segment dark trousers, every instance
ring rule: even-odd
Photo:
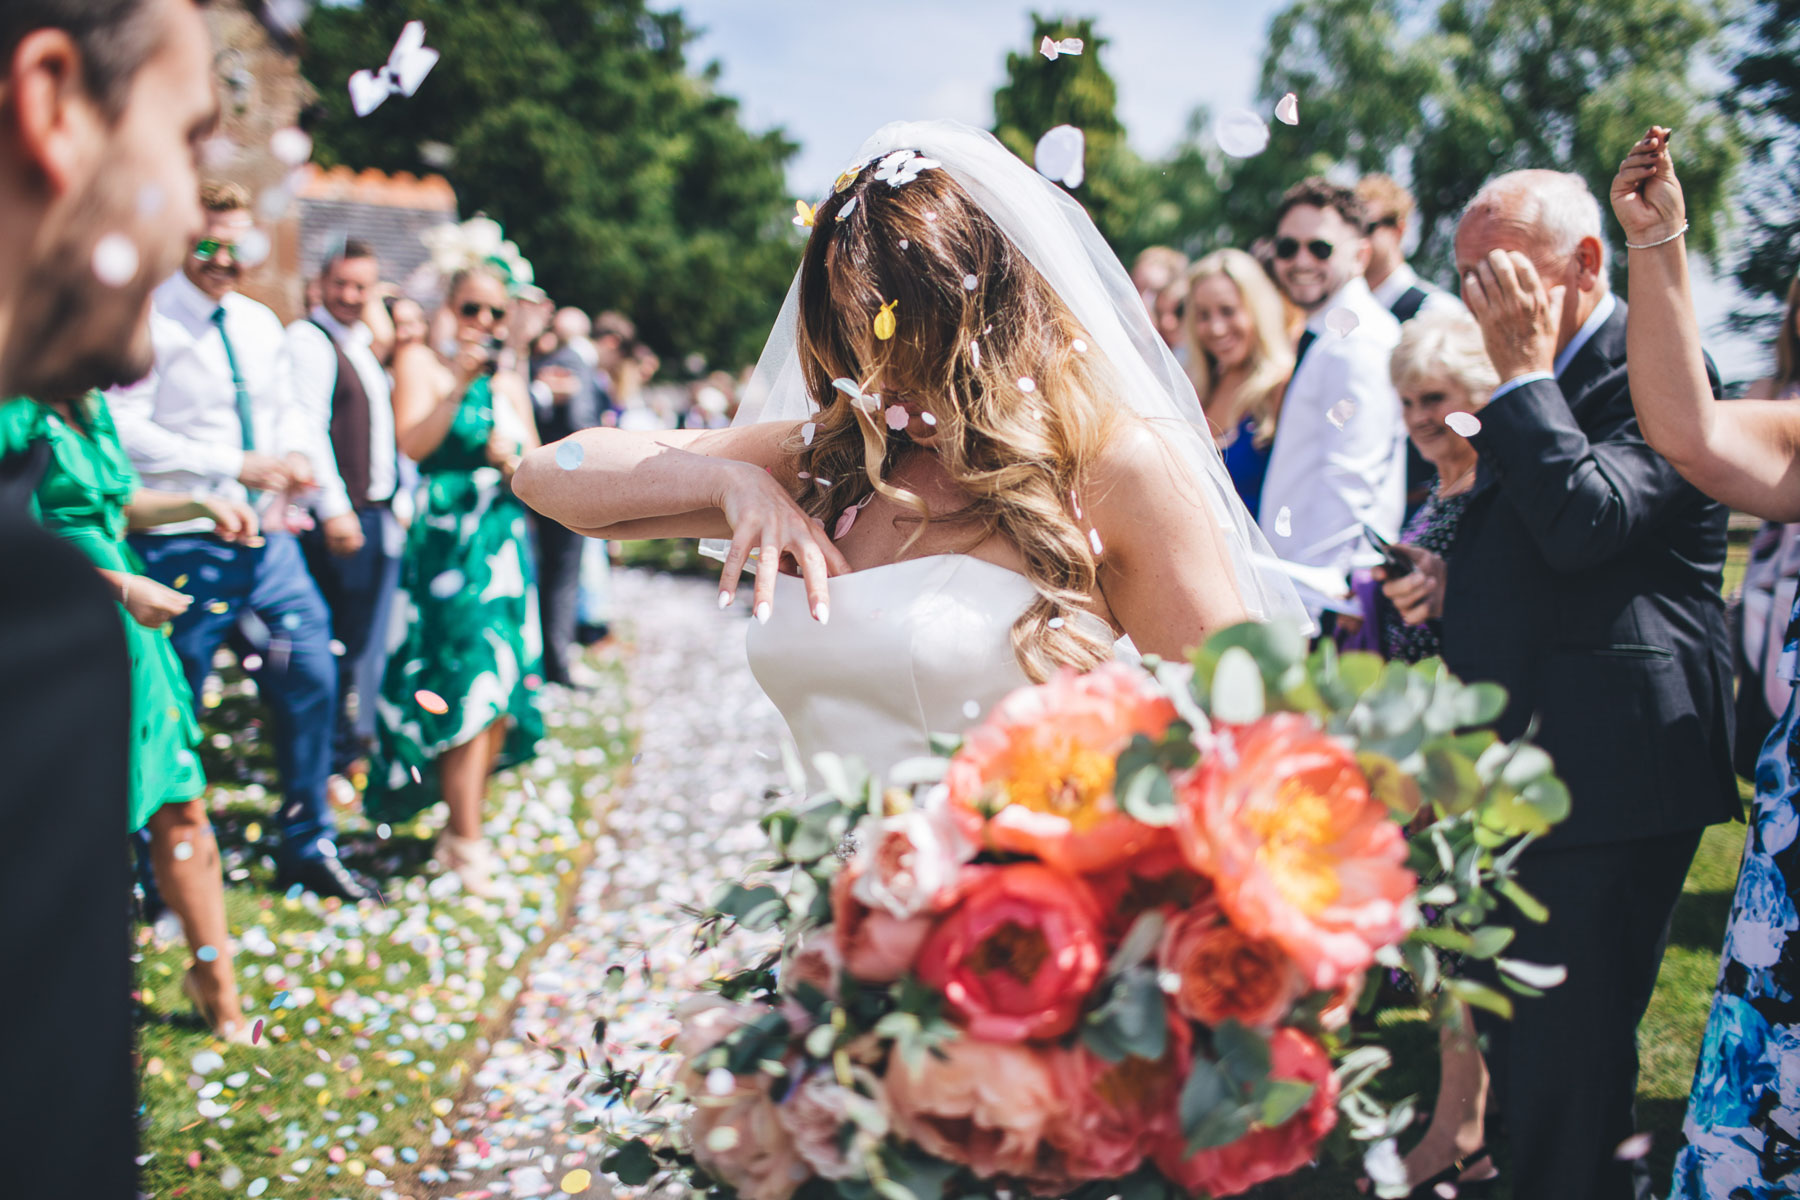
[[[329,647],[332,635],[329,611],[306,566],[297,540],[292,534],[270,533],[261,549],[230,545],[209,534],[133,535],[130,542],[145,562],[147,575],[168,585],[185,576],[181,589],[195,598],[190,608],[173,622],[172,643],[198,703],[215,652],[246,606],[269,630],[271,640],[253,677],[268,708],[285,798],[278,813],[285,855],[296,860],[335,854],[336,829],[327,798],[337,694],[337,665]]]
[[[576,632],[581,556],[585,538],[552,519],[533,513],[533,524],[535,533],[540,613],[543,636],[544,679],[548,682],[565,684],[569,682],[568,667]]]
[[[1509,1022],[1477,1013],[1510,1153],[1513,1195],[1538,1200],[1646,1200],[1652,1194],[1645,1161],[1618,1162],[1614,1152],[1634,1131],[1638,1060],[1636,1031],[1651,998],[1675,906],[1702,834],[1695,831],[1602,845],[1526,852],[1519,865],[1519,882],[1550,909],[1545,925],[1517,919],[1517,936],[1505,955],[1525,961],[1567,966],[1568,978],[1541,998],[1515,998],[1515,1018]]]
[[[389,552],[389,527],[397,524],[386,507],[359,510],[364,545],[354,554],[338,558],[328,551],[322,531],[318,527],[300,536],[307,568],[329,607],[332,632],[344,650],[337,658],[337,713],[332,755],[332,769],[339,773],[371,751],[375,737],[376,703],[389,653],[388,631],[400,572],[401,554]]]
[[[137,1107],[134,1082],[128,887],[122,835],[128,826],[129,666],[120,609],[85,555],[20,516],[0,514],[0,558],[7,584],[0,592],[0,811],[6,834],[0,842],[0,912],[8,913],[0,950],[13,966],[10,984],[0,991],[0,1127],[18,1142],[3,1172],[5,1196],[128,1200],[136,1195]]]

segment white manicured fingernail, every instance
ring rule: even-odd
[[[718,599],[718,609],[723,610],[730,606],[734,598],[731,592],[722,590],[719,594]]]
[[[770,618],[772,612],[772,608],[769,602],[765,601],[758,604],[755,610],[755,616],[759,623],[766,624]]]
[[[818,623],[822,624],[828,624],[829,620],[829,607],[827,603],[821,602],[815,607],[813,615]]]

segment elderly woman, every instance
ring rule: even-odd
[[[1473,317],[1459,310],[1427,312],[1406,323],[1390,361],[1391,376],[1402,403],[1403,420],[1413,445],[1436,472],[1426,499],[1402,531],[1401,541],[1447,558],[1476,475],[1477,454],[1473,445],[1445,421],[1453,414],[1477,413],[1500,382],[1484,348],[1482,333]],[[1440,1042],[1441,1079],[1428,1131],[1403,1159],[1408,1181],[1420,1196],[1446,1185],[1473,1196],[1477,1185],[1497,1176],[1483,1143],[1488,1073],[1476,1040],[1472,1017],[1466,1007],[1456,1028],[1443,1029]],[[1438,621],[1429,618],[1417,573],[1386,581],[1376,609],[1380,647],[1386,658],[1411,663],[1439,654]]]
[[[1800,1101],[1791,1083],[1800,1071],[1800,1026],[1791,999],[1800,970],[1800,937],[1796,937],[1795,899],[1800,886],[1800,721],[1791,688],[1785,711],[1764,742],[1756,771],[1756,793],[1715,995],[1702,1045],[1670,1191],[1671,1200],[1725,1200],[1729,1197],[1792,1194],[1793,1131],[1800,1122]],[[1632,399],[1645,440],[1693,485],[1731,508],[1779,523],[1800,522],[1800,407],[1773,385],[1760,388],[1763,398],[1722,403],[1715,401],[1688,278],[1685,203],[1669,149],[1670,130],[1655,126],[1625,156],[1610,193],[1629,254],[1628,370]],[[1800,623],[1789,623],[1780,672],[1793,681],[1800,652]],[[1790,303],[1781,342],[1792,350],[1797,308]]]

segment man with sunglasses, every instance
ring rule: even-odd
[[[152,578],[192,595],[194,603],[172,623],[172,642],[199,703],[214,653],[246,609],[266,626],[270,635],[254,677],[275,718],[271,724],[283,786],[278,883],[355,901],[371,894],[339,861],[327,792],[336,709],[337,675],[329,613],[292,531],[296,503],[312,488],[331,452],[305,405],[294,401],[284,347],[285,330],[274,312],[237,292],[256,239],[248,194],[237,185],[212,183],[200,189],[207,224],[182,270],[154,291],[150,328],[156,363],[150,375],[111,398],[119,433],[146,488],[245,499],[264,513],[262,545],[238,545],[218,539],[207,523],[168,526],[130,538]]]
[[[1363,276],[1369,259],[1366,211],[1353,190],[1313,177],[1289,189],[1278,205],[1274,246],[1276,281],[1288,298],[1308,315],[1295,370],[1283,399],[1261,500],[1259,522],[1277,555],[1291,563],[1347,576],[1365,547],[1364,525],[1397,541],[1404,501],[1406,442],[1398,397],[1390,380],[1389,358],[1399,339],[1399,322],[1373,298]],[[1302,582],[1299,591],[1315,621],[1328,612],[1348,612],[1343,599]]]

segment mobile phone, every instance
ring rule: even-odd
[[[505,347],[504,341],[496,336],[489,336],[484,343],[484,349],[487,355],[486,361],[482,364],[481,373],[490,376],[496,373],[500,362],[500,356]]]
[[[1383,556],[1383,565],[1390,580],[1401,578],[1411,573],[1414,569],[1412,561],[1400,552],[1384,537],[1377,531],[1365,523],[1362,528],[1365,539]]]

